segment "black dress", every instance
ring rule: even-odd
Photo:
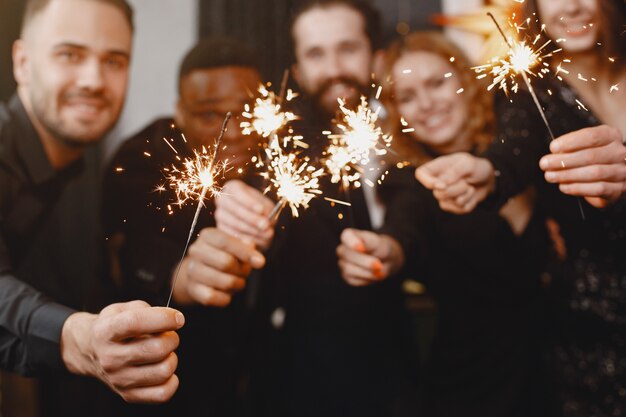
[[[604,209],[597,209],[587,204],[584,200],[562,194],[557,186],[545,182],[538,165],[539,158],[548,152],[549,136],[528,93],[521,92],[511,101],[501,96],[497,104],[499,139],[486,154],[499,172],[496,197],[501,201],[530,184],[535,184],[539,193],[539,201],[547,214],[558,222],[567,248],[567,260],[554,268],[552,291],[552,343],[547,362],[553,371],[553,383],[559,400],[554,413],[565,416],[626,416],[626,205],[624,199]],[[575,130],[600,124],[598,118],[582,107],[574,91],[565,83],[553,84],[548,81],[537,80],[535,87],[555,135],[559,136]],[[579,203],[585,216],[581,215]]]
[[[481,207],[468,215],[457,215],[442,211],[432,193],[414,180],[412,168],[390,173],[380,190],[387,207],[398,216],[387,216],[383,231],[397,238],[403,246],[407,259],[405,273],[424,284],[437,303],[437,325],[424,382],[424,416],[434,417],[465,416],[537,416],[532,405],[537,403],[531,384],[536,365],[535,323],[540,293],[539,274],[545,261],[547,252],[547,235],[540,215],[534,213],[522,235],[516,236],[506,220],[492,210]],[[403,196],[403,183],[413,183],[412,196]]]

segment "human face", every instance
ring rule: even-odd
[[[95,1],[77,0],[55,0],[35,16],[23,34],[23,39],[17,42],[14,49],[15,73],[21,98],[40,134],[78,148],[103,137],[116,124],[124,103],[128,80],[128,70],[131,51],[132,30],[122,11],[112,5]]]
[[[343,98],[349,106],[356,106],[361,95],[366,94],[371,77],[372,54],[370,42],[365,31],[365,21],[359,12],[347,6],[341,5],[334,5],[327,7],[319,7],[311,9],[298,17],[293,27],[293,35],[295,46],[296,65],[294,67],[294,76],[304,92],[315,98],[320,108],[330,115],[334,115],[338,108],[337,98]]]
[[[545,24],[546,30],[551,39],[565,39],[566,41],[560,44],[566,52],[577,53],[588,51],[595,46],[598,38],[598,0],[537,0],[537,6],[542,23]]]
[[[261,83],[261,78],[257,70],[251,68],[230,66],[226,67],[194,70],[181,80],[181,95],[177,106],[176,121],[178,126],[184,133],[192,149],[199,149],[203,146],[209,147],[214,144],[219,135],[226,113],[231,112],[233,116],[230,121],[224,134],[218,156],[220,160],[227,159],[233,163],[243,162],[250,159],[256,149],[256,137],[243,135],[239,125],[241,121],[240,116],[246,104],[252,102],[253,94]]]
[[[445,58],[431,52],[419,51],[405,53],[397,60],[392,69],[394,102],[398,112],[414,131],[412,135],[426,146],[440,154],[470,150],[471,145],[467,136],[464,132],[464,128],[468,119],[469,112],[468,103],[456,93],[462,86],[456,71]]]

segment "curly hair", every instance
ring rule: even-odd
[[[478,152],[482,152],[493,140],[495,129],[495,117],[493,107],[493,95],[487,91],[486,85],[476,78],[469,61],[458,47],[439,32],[423,31],[425,32],[415,32],[397,40],[387,49],[386,54],[383,101],[389,113],[388,120],[390,124],[389,128],[394,135],[392,149],[396,162],[405,162],[416,166],[432,159],[432,151],[423,145],[419,139],[402,133],[401,117],[398,113],[393,92],[393,68],[397,61],[406,53],[422,51],[435,54],[448,61],[458,74],[464,92],[458,97],[469,106],[469,113],[464,128],[468,133],[474,149]]]

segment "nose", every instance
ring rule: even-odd
[[[572,14],[576,14],[581,8],[581,0],[564,0],[562,4],[563,4],[564,10],[566,13],[572,15]]]
[[[91,90],[101,90],[104,86],[104,78],[102,65],[98,59],[94,58],[85,61],[81,66],[79,71],[79,75],[77,83],[80,88]]]
[[[333,79],[343,75],[343,66],[341,58],[336,54],[330,54],[324,66],[325,70],[325,74],[327,79]]]
[[[434,98],[426,91],[424,91],[417,95],[417,103],[419,110],[425,112],[429,111],[433,108],[434,102]]]

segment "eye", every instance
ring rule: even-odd
[[[80,61],[81,57],[80,53],[76,51],[72,50],[62,50],[57,53],[57,56],[63,61],[69,63],[76,63]]]
[[[125,58],[119,57],[109,57],[105,59],[104,63],[107,68],[114,70],[121,70],[126,68],[127,66],[127,61]]]

